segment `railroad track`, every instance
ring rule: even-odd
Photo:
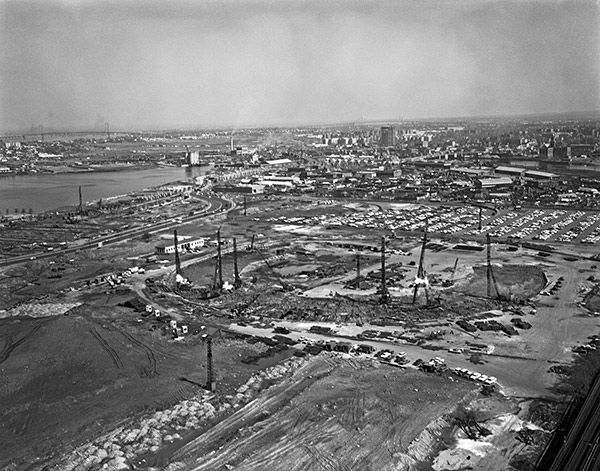
[[[548,471],[595,471],[600,469],[600,374],[594,382],[572,426],[551,466]]]
[[[128,340],[136,347],[144,352],[149,362],[149,368],[144,368],[141,375],[149,377],[154,377],[158,375],[157,368],[157,364],[155,356],[153,350],[146,344],[139,340],[129,333],[122,331],[122,335]]]
[[[95,328],[91,328],[90,332],[96,339],[102,348],[107,352],[116,368],[121,369],[123,368],[123,364],[119,355],[108,343],[100,334]]]

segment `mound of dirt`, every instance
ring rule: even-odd
[[[69,315],[40,318],[14,318],[0,319],[0,439],[3,448],[0,454],[0,469],[36,470],[51,462],[59,452],[63,453],[113,429],[126,420],[146,411],[162,410],[176,403],[197,396],[206,377],[206,346],[198,338],[176,343],[148,328],[127,326],[123,314],[106,305],[100,311],[88,306],[73,309]],[[213,343],[215,375],[219,377],[227,371],[226,378],[219,382],[219,394],[231,394],[259,368],[241,363],[240,359],[254,351],[251,345],[225,337]]]
[[[538,294],[546,284],[547,280],[545,274],[538,266],[530,265],[505,265],[499,266],[495,265],[492,267],[493,275],[496,281],[496,287],[492,286],[492,297],[497,289],[499,295],[508,299],[518,299],[523,300],[528,299]],[[459,288],[461,291],[472,295],[481,296],[487,294],[487,266],[473,267],[474,274],[463,287]]]

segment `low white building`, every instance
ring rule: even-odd
[[[193,239],[183,241],[179,241],[178,246],[178,250],[181,252],[205,246],[206,238],[201,238],[199,239]],[[174,243],[165,242],[155,246],[155,254],[170,254],[175,253],[175,247]]]

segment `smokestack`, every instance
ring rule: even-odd
[[[82,202],[82,195],[81,186],[78,187],[79,197],[79,212],[81,213],[83,211]]]
[[[247,214],[247,199],[248,198],[244,197],[244,216],[248,215]]]
[[[109,123],[105,123],[105,127],[107,135],[107,140],[110,140],[110,132]]]

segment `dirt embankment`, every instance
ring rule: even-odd
[[[114,429],[126,421],[148,412],[161,411],[183,400],[193,400],[202,391],[206,375],[206,345],[196,336],[183,342],[173,343],[161,330],[151,331],[143,324],[137,324],[136,317],[109,306],[98,308],[89,305],[74,310],[67,316],[56,316],[37,319],[20,317],[0,319],[0,434],[0,469],[15,470],[36,470],[52,463],[59,453],[64,453]],[[235,339],[224,338],[213,341],[215,372],[219,378],[220,394],[231,394],[258,370],[257,366],[242,364],[241,358],[255,351],[255,347]],[[189,425],[194,426],[200,419],[201,406],[196,417]],[[174,429],[165,432],[164,436],[182,432]],[[130,459],[138,450],[132,448]],[[169,424],[168,417],[161,417]]]
[[[267,390],[256,399],[181,449],[174,457],[173,468],[198,471],[220,469],[261,470],[272,469],[300,470],[321,469],[395,469],[398,465],[413,464],[424,457],[424,448],[412,445],[418,437],[422,444],[428,439],[421,435],[429,424],[453,409],[456,403],[472,388],[471,384],[462,381],[450,382],[437,376],[379,366],[377,362],[321,356],[303,365],[290,379]],[[434,428],[429,432],[431,440],[437,436]]]
[[[499,295],[509,299],[528,299],[538,294],[546,284],[547,280],[541,268],[534,265],[503,265],[503,266],[492,266],[493,276],[496,282],[494,285],[492,280],[492,296],[497,291]],[[473,267],[474,277],[463,287],[460,290],[472,295],[481,295],[487,293],[487,267]]]

